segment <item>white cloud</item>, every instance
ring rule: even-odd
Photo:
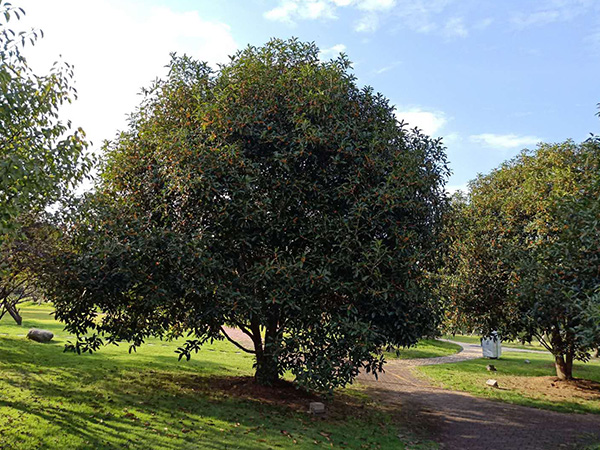
[[[524,13],[516,14],[512,19],[512,23],[521,28],[525,28],[529,27],[549,24],[557,21],[561,19],[561,15],[560,11],[556,10],[548,10],[544,11],[539,11],[532,13]]]
[[[494,21],[492,18],[486,18],[478,21],[473,25],[473,28],[480,31],[488,28]]]
[[[320,19],[324,20],[337,19],[336,10],[339,8],[345,8],[352,7],[362,12],[363,14],[355,26],[355,31],[366,32],[373,32],[378,28],[379,22],[378,14],[392,10],[395,6],[398,0],[279,0],[278,6],[264,13],[265,19],[286,23],[293,26],[296,20],[315,20]]]
[[[518,28],[523,29],[535,26],[541,26],[551,24],[557,22],[567,22],[587,13],[600,10],[600,4],[595,0],[547,0],[538,2],[538,8],[531,12],[519,12],[514,14],[510,21]]]
[[[450,132],[452,133],[445,133],[443,137],[443,141],[444,145],[449,146],[453,146],[462,142],[462,137],[459,133],[455,132]]]
[[[356,32],[365,32],[370,33],[374,32],[378,29],[379,25],[379,20],[377,14],[369,13],[371,14],[366,14],[360,18],[360,19],[356,24],[354,28]]]
[[[515,134],[499,134],[485,133],[483,134],[473,135],[469,136],[471,141],[491,147],[503,149],[510,149],[521,148],[535,145],[543,140],[541,138],[533,136],[519,136]]]
[[[264,17],[268,19],[268,20],[279,21],[291,24],[293,23],[292,17],[298,8],[298,2],[291,0],[286,1],[282,1],[280,5],[264,13]]]
[[[300,13],[303,18],[310,19],[315,20],[313,19],[326,18],[331,19],[336,18],[332,6],[324,1],[310,1],[305,4],[303,8],[300,9]]]
[[[314,20],[319,19],[335,19],[335,9],[339,6],[346,6],[351,3],[343,0],[280,0],[278,6],[264,13],[264,17],[269,20],[278,21],[293,25],[295,24],[294,19]]]
[[[341,53],[345,52],[347,47],[343,44],[337,44],[333,46],[332,47],[320,50],[319,55],[319,59],[323,61],[335,58]]]
[[[437,16],[441,15],[445,10],[447,6],[451,4],[454,0],[398,0],[394,13],[400,20],[400,26],[421,33],[429,33],[437,30],[441,27],[436,23]]]
[[[357,4],[358,9],[369,11],[383,11],[392,9],[396,5],[396,0],[359,0]]]
[[[412,128],[416,127],[422,130],[426,134],[430,136],[439,136],[439,131],[444,127],[448,120],[443,112],[437,111],[429,111],[418,108],[411,108],[409,109],[400,109],[395,112],[397,120],[407,122],[408,127]]]
[[[401,61],[395,61],[390,64],[386,66],[380,68],[374,71],[375,74],[379,75],[389,71],[395,68],[401,64]]]
[[[75,66],[75,83],[79,96],[78,100],[64,110],[65,115],[73,120],[73,125],[83,127],[97,150],[102,140],[113,138],[117,130],[125,128],[127,115],[133,111],[140,101],[139,92],[142,87],[147,87],[153,79],[167,75],[165,66],[169,61],[169,53],[175,51],[179,54],[186,53],[195,58],[209,62],[213,66],[227,61],[237,48],[229,27],[223,23],[206,20],[196,12],[177,12],[167,7],[150,8],[140,3],[123,4],[115,0],[97,0],[93,2],[83,2],[76,0],[28,0],[25,4],[27,22],[22,24],[43,29],[45,36],[33,47],[27,49],[28,60],[42,74],[62,53],[64,60]]]
[[[463,38],[469,36],[469,29],[484,30],[492,23],[492,18],[485,18],[467,23],[464,18],[448,16],[449,6],[460,4],[459,0],[277,0],[276,6],[263,14],[266,19],[283,22],[294,26],[298,20],[320,20],[336,19],[338,10],[345,9],[352,10],[360,15],[354,24],[354,31],[368,33],[374,33],[384,21],[395,21],[397,28],[404,28],[421,33],[428,33],[435,32],[446,38]]]
[[[463,38],[467,37],[469,33],[464,23],[463,18],[455,17],[448,20],[443,28],[442,33],[445,37],[449,39],[454,38]]]

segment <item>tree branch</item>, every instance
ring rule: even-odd
[[[244,347],[229,336],[223,327],[221,327],[220,330],[227,340],[243,351],[251,354],[255,354],[255,351],[250,350]]]
[[[542,335],[538,334],[533,334],[533,336],[537,338],[541,345],[545,348],[550,352],[552,353],[552,349],[550,345],[546,342]]]
[[[254,336],[252,332],[244,325],[237,321],[233,319],[232,319],[227,322],[231,322],[233,324],[243,332],[249,336],[252,340],[254,340]]]

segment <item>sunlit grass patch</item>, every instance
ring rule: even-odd
[[[418,344],[414,347],[399,350],[399,353],[393,352],[385,352],[386,359],[408,359],[429,358],[447,356],[455,354],[462,349],[459,345],[432,339],[425,339],[418,342]]]
[[[175,352],[178,343],[153,339],[130,355],[127,345],[106,347],[94,354],[77,355],[63,352],[65,342],[71,338],[53,318],[49,306],[26,305],[22,311],[25,323],[20,328],[5,318],[0,323],[0,449],[51,448],[56,449],[221,449],[332,448],[403,449],[410,440],[403,430],[399,439],[401,425],[391,414],[355,390],[342,390],[327,402],[328,416],[323,419],[307,415],[308,403],[316,398],[287,384],[271,389],[259,388],[251,382],[253,358],[225,341],[206,346],[189,361],[179,361]],[[55,333],[55,339],[47,345],[29,341],[24,337],[30,327],[45,328]],[[409,448],[435,448],[434,444],[423,443]]]

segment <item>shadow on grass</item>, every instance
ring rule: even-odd
[[[241,441],[232,437],[224,437],[224,430],[217,425],[208,430],[205,420],[201,431],[183,428],[183,432],[176,429],[170,431],[166,428],[159,427],[155,428],[150,425],[146,425],[133,413],[125,413],[121,416],[100,413],[85,418],[74,414],[70,411],[62,411],[56,408],[40,409],[33,408],[30,401],[20,401],[0,400],[0,407],[7,407],[25,414],[33,415],[37,421],[43,420],[52,424],[54,432],[46,433],[43,441],[48,443],[58,440],[63,440],[65,435],[79,437],[85,444],[76,448],[102,449],[115,448],[150,448],[171,449],[192,448],[215,449],[232,448],[252,450],[256,448],[255,443]],[[210,411],[205,411],[212,419],[220,421],[231,421],[231,410],[220,408],[214,408]],[[255,421],[245,421],[246,428],[250,428],[255,425]],[[155,434],[155,438],[147,437],[149,433]],[[72,401],[80,400],[80,396],[75,396]],[[53,448],[51,444],[44,448]],[[244,420],[239,415],[237,420]],[[228,446],[235,442],[235,447]]]
[[[263,390],[254,386],[249,377],[215,375],[226,373],[219,361],[207,361],[198,357],[191,367],[173,357],[160,355],[118,355],[108,355],[101,352],[91,355],[77,355],[63,352],[61,343],[45,345],[30,342],[24,339],[2,338],[0,342],[0,439],[9,448],[75,448],[106,449],[110,448],[211,449],[235,448],[245,450],[256,449],[287,448],[295,441],[294,448],[316,448],[334,443],[337,448],[375,448],[379,445],[398,445],[397,424],[386,425],[385,408],[365,408],[363,402],[353,397],[337,396],[335,401],[328,404],[327,420],[316,419],[306,414],[308,403],[317,398],[288,386]]]

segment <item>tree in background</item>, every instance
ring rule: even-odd
[[[321,63],[316,45],[274,39],[261,48],[248,47],[215,72],[205,64],[183,57],[172,57],[169,76],[145,92],[145,98],[127,130],[108,149],[99,190],[72,216],[65,232],[71,249],[55,258],[55,275],[48,277],[57,315],[80,340],[72,347],[78,351],[93,350],[108,342],[129,341],[134,349],[150,336],[190,336],[178,351],[187,358],[209,339],[230,339],[225,326],[238,327],[253,343],[234,342],[240,349],[256,356],[256,381],[270,385],[289,370],[301,384],[322,390],[351,382],[361,368],[375,372],[383,368],[383,346],[410,346],[437,325],[436,305],[430,294],[429,273],[435,268],[440,224],[446,204],[444,185],[448,172],[442,144],[398,123],[386,98],[368,88],[358,89],[345,56]]]
[[[92,163],[85,153],[86,143],[81,129],[72,132],[70,122],[64,123],[58,116],[60,106],[74,98],[77,94],[71,84],[73,75],[71,65],[55,63],[48,75],[37,75],[30,68],[22,52],[27,42],[33,45],[42,33],[34,30],[27,32],[16,32],[9,27],[10,20],[19,20],[24,13],[23,9],[0,0],[0,226],[0,317],[7,312],[20,322],[16,305],[31,292],[31,274],[23,268],[24,259],[23,247],[29,247],[21,225],[29,222],[23,217],[43,210],[47,206],[58,200],[80,182]]]
[[[13,231],[19,222],[16,218],[22,213],[41,209],[58,199],[81,181],[90,163],[85,154],[86,143],[81,128],[72,132],[70,122],[64,123],[58,116],[60,106],[71,101],[77,94],[72,86],[73,71],[70,65],[56,63],[48,75],[37,75],[30,68],[22,52],[27,42],[33,45],[42,33],[34,30],[27,32],[16,32],[8,27],[11,19],[19,19],[24,13],[23,9],[14,7],[8,2],[0,1],[0,131],[0,220],[0,236]]]
[[[0,264],[6,268],[3,275],[0,279],[0,320],[4,315],[9,314],[19,326],[23,322],[19,310],[19,304],[28,301],[41,301],[45,298],[37,279],[37,274],[48,259],[51,252],[55,252],[58,244],[56,231],[40,218],[29,215],[21,215],[18,226],[20,231],[4,241],[0,251]]]
[[[598,291],[600,287],[600,207],[600,141],[595,136],[582,143],[542,144],[533,152],[525,151],[489,174],[480,176],[471,183],[468,198],[456,198],[447,233],[450,238],[450,249],[444,270],[449,322],[456,327],[476,329],[486,335],[497,329],[504,338],[530,342],[534,337],[555,356],[557,375],[560,379],[571,379],[573,359],[587,361],[589,352],[600,344],[600,324],[596,318],[600,302]]]

